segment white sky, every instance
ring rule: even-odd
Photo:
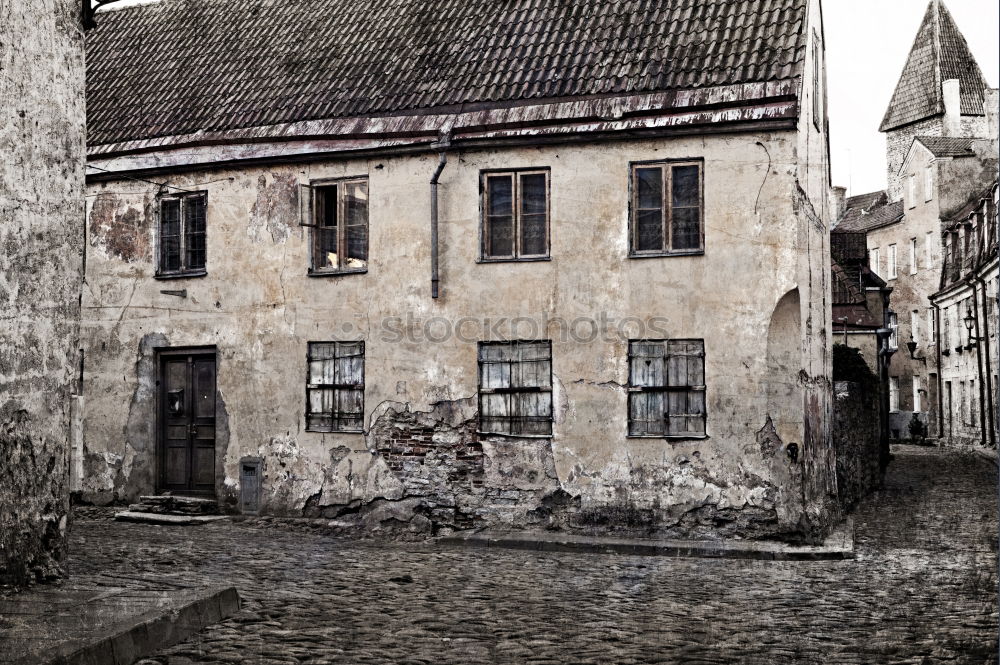
[[[847,186],[851,195],[884,189],[886,185],[885,139],[878,129],[928,4],[928,0],[824,0],[823,5],[827,48],[828,78],[833,184]],[[994,0],[943,0],[964,35],[990,86],[996,88],[998,81],[1000,38],[1000,5]]]
[[[823,0],[827,53],[833,184],[847,186],[851,195],[883,189],[885,185],[885,141],[878,129],[929,0]],[[1000,76],[1000,5],[994,0],[943,0],[965,36],[991,87],[996,87]],[[126,7],[151,0],[123,0],[108,8]]]

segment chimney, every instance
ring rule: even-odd
[[[961,110],[960,83],[958,79],[950,79],[943,82],[942,87],[943,98],[945,114],[944,120],[943,135],[954,137],[961,136]]]
[[[846,208],[846,187],[840,186],[832,186],[833,202],[833,216],[834,222],[837,222],[844,213]]]
[[[987,89],[985,97],[985,112],[987,119],[988,133],[987,135],[990,140],[996,142],[998,139],[998,112],[1000,112],[1000,97],[998,97],[998,89],[997,88]]]

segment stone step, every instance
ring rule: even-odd
[[[183,526],[201,525],[216,521],[229,519],[226,515],[184,515],[144,512],[139,512],[130,510],[116,513],[114,518],[119,521],[164,525]]]
[[[140,502],[129,506],[129,511],[138,512],[183,515],[213,515],[219,513],[217,500],[213,499],[165,494],[154,496],[140,496]]]

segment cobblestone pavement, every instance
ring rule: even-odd
[[[83,578],[187,583],[233,581],[245,600],[245,611],[186,642],[161,652],[143,664],[234,663],[651,663],[870,664],[997,663],[997,470],[991,463],[975,455],[909,447],[897,448],[884,491],[866,501],[856,515],[857,559],[852,561],[796,562],[690,559],[449,549],[423,544],[375,544],[269,524],[234,523],[188,528],[155,527],[84,518],[76,520],[72,542],[71,572]]]

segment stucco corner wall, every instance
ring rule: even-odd
[[[73,0],[43,0],[0,5],[0,40],[3,44],[0,66],[0,89],[6,94],[0,109],[0,264],[0,580],[20,584],[60,577],[66,548],[69,491],[68,478],[71,388],[78,371],[78,327],[80,282],[82,274],[82,243],[84,132],[84,100],[83,39],[79,21],[80,5]]]

